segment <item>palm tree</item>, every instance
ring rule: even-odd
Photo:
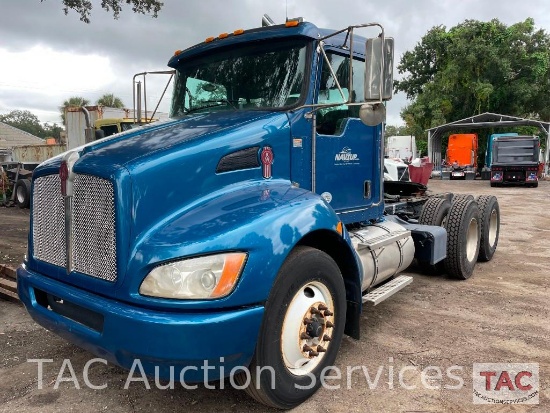
[[[90,104],[89,100],[79,96],[73,96],[63,102],[62,106],[59,107],[63,124],[65,124],[65,113],[67,108],[70,107],[80,107],[85,106]]]
[[[115,108],[124,108],[124,104],[121,99],[115,96],[114,94],[110,93],[106,93],[99,98],[96,103],[97,105]]]

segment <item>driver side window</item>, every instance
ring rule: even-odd
[[[322,58],[322,67],[320,87],[318,94],[318,104],[325,104],[342,103],[342,105],[319,109],[317,113],[317,133],[324,135],[342,135],[347,118],[354,117],[358,117],[359,110],[358,106],[348,106],[344,104],[349,98],[349,55],[345,56],[330,52],[325,52],[337,79],[331,74],[326,61]],[[353,59],[353,90],[351,96],[351,102],[356,102],[363,88],[364,69],[364,65],[361,61]],[[344,98],[338,89],[336,79],[342,90]]]

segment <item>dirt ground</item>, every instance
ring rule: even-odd
[[[490,188],[487,181],[447,181],[431,180],[431,191],[498,195],[501,211],[501,233],[497,251],[492,262],[478,264],[472,278],[466,281],[457,281],[441,276],[414,275],[414,282],[397,295],[375,307],[365,309],[362,322],[361,340],[344,339],[335,365],[343,371],[341,379],[332,379],[329,384],[341,387],[335,390],[322,389],[294,412],[550,412],[550,182],[541,182],[537,189],[519,187]],[[201,386],[196,390],[186,390],[176,384],[175,390],[159,390],[151,380],[151,390],[146,390],[143,382],[136,382],[124,389],[128,373],[116,366],[93,363],[89,370],[89,381],[96,386],[105,385],[104,389],[94,390],[85,386],[83,375],[84,365],[95,356],[68,343],[35,324],[20,305],[0,300],[0,412],[55,412],[60,411],[99,412],[175,412],[186,411],[261,412],[269,411],[236,389],[209,390]],[[540,371],[540,401],[538,405],[474,405],[472,399],[472,372],[474,363],[538,363]],[[16,264],[23,258],[28,228],[28,211],[0,208],[0,263]],[[77,389],[75,381],[55,382],[65,359],[69,359],[81,389]],[[370,374],[371,384],[380,367],[383,372],[377,386],[370,386],[361,371],[356,371],[347,379],[346,368],[363,365]],[[421,372],[430,365],[443,371],[443,379],[433,378],[423,384]],[[39,389],[37,363],[27,359],[50,359],[44,365],[43,388]],[[409,389],[399,383],[397,372],[407,366],[404,382]],[[70,380],[70,370],[66,363],[62,378]],[[459,380],[445,373],[450,367]],[[446,385],[459,389],[438,388]]]
[[[5,264],[14,267],[18,266],[23,259],[26,252],[28,232],[29,228],[29,209],[21,209],[16,207],[12,208],[0,207],[0,265]]]

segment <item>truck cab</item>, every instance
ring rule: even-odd
[[[477,162],[478,140],[477,134],[452,134],[449,137],[445,162],[442,172],[442,179],[464,179],[471,180],[475,179],[477,172]]]
[[[386,100],[391,99],[393,44],[378,24],[352,26],[340,31],[322,29],[301,20],[289,20],[284,24],[224,33],[175,54],[167,64],[176,71],[170,120],[150,124],[95,141],[43,163],[33,172],[29,255],[18,271],[18,293],[32,317],[40,324],[101,357],[131,370],[139,359],[145,374],[188,382],[207,382],[236,374],[235,381],[255,399],[272,407],[291,408],[306,400],[319,388],[321,371],[334,362],[344,333],[359,339],[362,304],[376,305],[412,282],[411,276],[399,275],[416,258],[429,267],[444,262],[449,274],[462,279],[470,277],[483,245],[482,215],[499,208],[494,197],[483,200],[483,210],[472,198],[457,199],[433,198],[422,215],[408,221],[406,212],[397,217],[385,211],[383,177],[383,125]],[[489,260],[496,247],[499,231],[491,228],[497,237],[487,242]],[[357,29],[375,28],[375,36],[367,39],[356,34]],[[447,231],[442,225],[442,218],[454,229]]]
[[[540,158],[540,142],[538,137],[532,136],[514,136],[496,136],[492,142],[491,184],[491,186],[495,186],[509,184],[520,184],[533,187],[538,187],[538,182]]]
[[[104,118],[95,120],[94,124],[94,128],[97,136],[97,131],[102,131],[98,137],[99,138],[107,137],[131,129],[136,126],[135,122],[133,118]]]

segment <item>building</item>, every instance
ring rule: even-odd
[[[0,162],[8,162],[12,160],[12,148],[17,146],[36,145],[42,145],[46,142],[44,140],[31,134],[9,125],[2,122],[0,122]]]

